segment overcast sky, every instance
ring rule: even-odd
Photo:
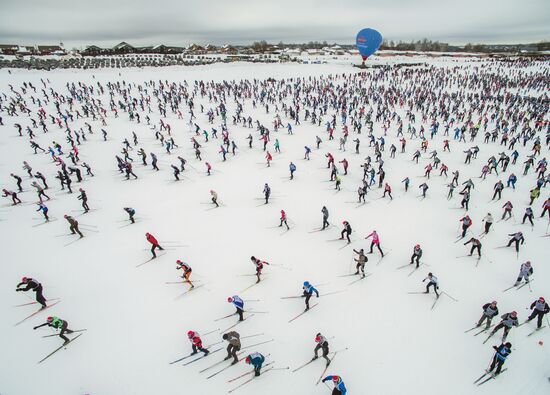
[[[487,43],[520,43],[550,40],[550,0],[291,0],[38,0],[0,0],[0,44],[52,44],[63,42],[67,48],[90,45],[111,46],[125,40],[133,45],[153,45],[163,43],[171,45],[206,44],[245,44],[260,40],[291,42],[323,41],[353,44],[357,31],[366,26],[379,30],[386,39],[409,41],[425,38],[457,44],[482,42]]]

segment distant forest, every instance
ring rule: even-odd
[[[473,52],[517,52],[522,50],[533,51],[546,51],[550,50],[550,41],[542,41],[538,43],[520,44],[493,44],[469,43],[463,46],[455,46],[439,41],[433,41],[425,38],[421,40],[406,42],[402,41],[384,40],[380,49],[384,50],[436,52],[452,52],[456,51]],[[339,45],[345,48],[353,48],[353,45],[342,45],[342,44],[314,41],[301,44],[288,44],[281,41],[276,45],[280,48],[286,48],[319,49],[330,46]],[[251,47],[260,52],[274,45],[263,41],[254,42]]]

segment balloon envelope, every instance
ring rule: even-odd
[[[364,59],[373,54],[378,50],[382,42],[382,35],[378,31],[369,28],[365,28],[360,31],[357,35],[356,40],[356,45],[361,55]]]

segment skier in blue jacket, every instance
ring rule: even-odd
[[[293,178],[293,175],[296,170],[296,166],[292,161],[289,166],[290,174],[290,180],[294,179]]]
[[[329,380],[332,380],[334,387],[332,394],[333,395],[346,395],[347,391],[347,390],[343,381],[341,377],[336,375],[330,375],[326,377],[321,381],[325,382]]]
[[[254,352],[247,356],[245,360],[246,364],[252,364],[254,368],[255,377],[256,376],[260,376],[260,371],[263,364],[265,360],[265,358],[262,354],[258,352]]]
[[[507,358],[511,353],[511,348],[512,346],[510,342],[507,342],[497,347],[493,346],[494,350],[496,351],[494,356],[490,367],[487,371],[487,373],[492,372],[496,365],[495,376],[501,373],[502,366]]]
[[[317,289],[307,281],[306,280],[303,284],[303,293],[302,297],[305,297],[306,311],[309,310],[310,306],[309,305],[309,301],[313,294],[314,293],[316,294],[317,298],[319,297],[319,293]]]
[[[49,221],[48,212],[48,207],[43,204],[44,203],[39,203],[38,205],[38,209],[35,211],[42,211],[43,214],[46,221]]]
[[[239,316],[239,321],[243,321],[244,320],[243,316],[244,306],[244,302],[239,296],[235,295],[236,296],[228,297],[227,301],[233,304],[236,308],[236,312]]]

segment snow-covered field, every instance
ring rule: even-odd
[[[356,204],[365,156],[374,157],[366,125],[358,136],[351,129],[345,153],[338,148],[343,125],[338,115],[334,141],[329,141],[324,125],[336,111],[329,108],[320,127],[302,119],[289,136],[284,128],[274,133],[275,103],[253,108],[251,99],[241,100],[244,115],[262,123],[272,132],[268,148],[275,158],[268,169],[256,129],[231,124],[237,104],[227,94],[228,130],[239,149],[224,162],[218,153],[221,140],[200,138],[203,162],[196,161],[190,138],[194,136],[185,102],[180,105],[183,120],[167,108],[167,121],[178,146],[168,156],[143,118],[148,114],[138,108],[142,123],[131,122],[122,109],[116,119],[109,110],[105,125],[87,118],[68,123],[77,132],[88,121],[94,131],[79,148],[81,160],[90,164],[95,175],[72,185],[75,194],[66,194],[54,177],[58,169],[47,154],[33,154],[26,135],[20,138],[13,124],[32,125],[26,114],[13,117],[2,111],[5,126],[0,126],[0,187],[16,191],[10,172],[23,176],[22,205],[12,206],[9,197],[1,201],[2,264],[0,270],[0,351],[0,395],[69,394],[223,394],[245,380],[227,381],[250,369],[242,362],[210,379],[200,371],[223,358],[224,350],[187,366],[168,363],[191,352],[187,331],[201,332],[205,345],[220,342],[222,332],[236,322],[236,317],[214,321],[234,311],[226,297],[237,294],[247,301],[244,308],[261,311],[234,328],[243,336],[262,334],[242,341],[244,346],[274,339],[245,351],[259,351],[280,370],[270,371],[234,392],[238,394],[328,394],[332,390],[316,382],[325,366],[322,358],[294,373],[290,371],[312,358],[317,331],[329,338],[331,350],[340,350],[326,374],[341,375],[350,394],[547,394],[550,390],[549,327],[527,338],[536,326],[535,321],[513,329],[507,339],[514,345],[505,374],[479,387],[471,384],[489,364],[502,335],[502,330],[486,343],[484,334],[463,333],[479,320],[482,305],[496,299],[501,314],[516,310],[521,323],[529,316],[528,306],[541,295],[550,298],[549,240],[547,219],[538,219],[550,191],[544,187],[534,205],[535,227],[520,224],[537,176],[533,169],[523,177],[523,164],[534,142],[515,145],[521,156],[504,174],[478,178],[487,159],[505,149],[497,143],[483,144],[483,132],[470,144],[443,136],[443,124],[434,140],[429,140],[429,127],[417,112],[416,128],[423,124],[430,144],[417,165],[411,159],[421,140],[408,138],[405,108],[394,107],[403,120],[408,151],[402,155],[395,120],[387,132],[384,155],[386,180],[393,188],[393,201],[381,198],[383,190],[373,185],[365,205]],[[110,110],[106,83],[134,84],[130,96],[141,99],[136,84],[187,81],[192,94],[194,81],[287,79],[291,88],[299,76],[310,84],[313,78],[359,73],[359,69],[339,64],[305,65],[236,63],[209,67],[42,72],[0,69],[0,93],[13,98],[9,85],[21,94],[22,82],[32,82],[38,93],[27,90],[23,97],[37,120],[31,95],[43,99],[41,78],[56,92],[69,96],[65,84],[103,85],[102,106]],[[490,211],[496,219],[490,233],[482,239],[484,258],[461,257],[470,251],[458,239],[461,216],[459,187],[452,200],[447,200],[447,186],[455,169],[460,171],[460,184],[471,177],[475,184],[468,214],[473,219],[472,236],[483,233],[482,218]],[[134,170],[139,179],[126,181],[118,171],[115,155],[120,155],[124,138],[132,142],[132,130],[138,135],[139,146],[158,155],[160,172],[142,166],[134,148]],[[17,326],[13,325],[37,309],[36,305],[12,307],[29,301],[33,293],[13,292],[23,275],[38,279],[43,285],[46,298],[61,298],[61,302]],[[32,329],[50,315],[68,320],[70,329],[88,329],[79,339],[38,366],[37,362],[62,343],[51,328]],[[355,277],[340,277],[354,270],[352,249],[369,248],[372,229],[378,231],[383,249],[390,252],[382,261],[376,249],[365,268],[372,276],[350,285]],[[30,179],[22,168],[23,159],[46,176],[50,188],[49,215],[59,220],[43,225]],[[46,149],[55,140],[68,152],[64,129],[50,123],[49,114],[57,115],[52,100],[44,107],[49,133],[35,128],[36,142]],[[448,179],[433,170],[426,200],[418,198],[425,167],[434,148],[449,169]],[[198,91],[194,99],[196,122],[203,129],[217,128],[221,137],[220,116],[210,125],[205,112],[217,105]],[[285,296],[300,295],[305,279],[319,286],[318,306],[289,324],[304,308],[303,299],[280,299]],[[349,174],[342,177],[342,191],[335,192],[324,155],[331,151],[337,163],[344,158],[350,162]],[[176,259],[190,263],[199,288],[182,296],[187,285],[165,283],[179,280]],[[144,232],[151,232],[163,244],[181,244],[153,261],[136,268],[151,256]],[[531,260],[535,271],[532,286],[502,292],[514,283],[521,263]],[[424,290],[428,270],[439,278],[441,289],[459,301],[443,294],[432,311],[435,295],[409,294]],[[418,58],[439,67],[463,66],[462,75],[477,73],[481,62]],[[506,180],[511,171],[519,177],[516,189],[506,188],[500,201],[490,202],[495,181]],[[63,214],[76,215],[86,237],[71,244]],[[424,266],[410,275],[412,268],[396,269],[408,263],[415,243],[422,245]],[[265,267],[262,282],[242,292],[254,281],[251,254],[274,265]],[[509,233],[523,230],[526,240],[517,258],[513,247],[494,249],[507,243]],[[178,165],[177,155],[189,160],[181,182],[174,182],[170,164]],[[77,191],[80,186],[86,190],[92,211],[82,216]],[[353,227],[351,247],[338,239],[344,219]],[[151,124],[158,127],[160,118],[152,87],[147,87],[151,102]],[[321,206],[329,208],[332,227],[322,232],[311,232],[322,225]],[[507,199],[514,204],[514,218],[497,223]],[[481,148],[477,158],[465,166],[463,151],[477,144]],[[136,208],[138,222],[128,227],[123,206]],[[290,232],[278,227],[281,208],[290,218]],[[262,188],[268,182],[274,198],[264,206]],[[217,191],[223,207],[212,208],[209,190]],[[543,132],[539,132],[543,152],[535,161],[549,156]],[[383,136],[382,122],[374,122],[375,137]],[[294,180],[289,180],[289,162],[297,164]],[[353,139],[361,138],[361,154],[355,154]],[[410,176],[411,188],[406,194],[401,180]],[[385,85],[400,84],[400,78],[387,76]],[[304,145],[312,147],[311,160],[304,160]],[[443,152],[443,139],[451,139],[451,152]],[[395,159],[388,157],[391,143],[398,147]],[[282,153],[274,153],[274,138],[279,139]],[[213,175],[207,176],[204,161],[212,163]],[[252,150],[246,145],[249,132],[255,137]],[[315,149],[315,135],[323,139],[320,150]],[[108,131],[108,141],[103,142],[100,129]],[[291,120],[279,111],[284,126]],[[338,77],[333,84],[343,86],[344,80]],[[292,105],[292,93],[283,100]],[[539,63],[531,69],[547,68]],[[456,91],[450,85],[442,91]]]

